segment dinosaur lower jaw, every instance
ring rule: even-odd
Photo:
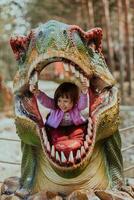
[[[78,129],[71,134],[67,135],[62,135],[61,137],[57,138],[57,141],[56,142],[52,142],[52,138],[50,143],[50,136],[48,140],[48,136],[44,128],[42,130],[42,141],[45,153],[49,159],[53,164],[61,167],[68,168],[68,169],[74,166],[76,167],[77,166],[81,165],[86,158],[90,156],[88,155],[91,154],[94,145],[95,137],[95,136],[93,128],[93,122],[91,118],[89,116],[88,121],[88,123],[85,128],[85,132],[84,134],[80,133],[81,129]]]

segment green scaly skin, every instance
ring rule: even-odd
[[[19,68],[14,80],[14,92],[16,100],[15,106],[16,124],[17,132],[22,142],[21,187],[24,188],[32,193],[48,189],[43,178],[47,175],[47,179],[49,179],[48,166],[54,176],[58,178],[57,182],[49,189],[51,191],[68,194],[70,192],[77,189],[77,178],[81,177],[81,176],[88,167],[91,171],[88,172],[89,182],[92,177],[92,172],[94,171],[94,167],[90,169],[90,166],[98,166],[98,158],[94,159],[94,156],[99,152],[101,156],[102,170],[101,175],[103,172],[103,181],[107,183],[102,187],[100,186],[102,181],[99,177],[99,172],[94,173],[94,179],[96,184],[89,183],[89,189],[94,189],[94,190],[118,187],[123,184],[123,178],[122,171],[123,167],[122,163],[121,144],[118,128],[119,103],[118,102],[118,91],[115,85],[115,81],[108,68],[102,55],[99,41],[101,41],[100,29],[94,29],[88,32],[82,31],[79,27],[65,24],[57,21],[49,21],[46,23],[41,25],[27,36],[21,37],[19,38],[25,42],[23,43],[19,42],[18,38],[11,38],[11,45],[16,56]],[[39,75],[43,68],[50,63],[56,61],[71,62],[90,80],[92,93],[97,95],[91,101],[91,117],[93,121],[93,130],[94,134],[92,141],[91,149],[83,160],[78,165],[68,166],[61,166],[53,162],[48,156],[43,143],[42,130],[43,125],[42,118],[37,107],[35,96],[29,92],[29,81],[31,77],[34,77],[34,72],[37,71]],[[94,103],[97,96],[99,100],[99,93],[95,93],[97,87],[100,90],[102,95],[104,93],[103,102],[98,105]],[[84,188],[87,189],[87,185],[84,181],[78,189]],[[75,184],[69,186],[69,180],[76,180]],[[106,102],[105,92],[108,92],[108,99],[109,103]],[[94,43],[96,49],[91,48],[91,43]],[[49,182],[51,187],[51,176]],[[96,30],[100,31],[97,35]],[[61,177],[62,183],[61,185],[60,177]],[[90,34],[91,31],[94,34]]]

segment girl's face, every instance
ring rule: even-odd
[[[57,104],[60,109],[64,112],[67,112],[73,108],[73,103],[70,98],[68,98],[64,96],[65,97],[59,97],[58,100]]]

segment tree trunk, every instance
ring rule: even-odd
[[[105,20],[106,30],[107,47],[108,49],[109,63],[111,66],[111,68],[112,72],[113,72],[115,68],[114,57],[114,52],[113,47],[112,36],[111,32],[110,19],[109,8],[109,4],[108,0],[102,0],[103,5],[104,9]]]
[[[93,4],[92,0],[87,0],[88,16],[89,24],[92,29],[95,25],[94,24],[94,15]]]
[[[89,27],[87,21],[87,11],[86,4],[86,0],[81,0],[81,2],[82,10],[81,8],[82,13],[82,17],[83,25],[85,30],[89,29]]]
[[[133,57],[133,52],[131,43],[130,34],[130,24],[131,24],[130,20],[130,16],[128,11],[129,5],[129,1],[127,0],[123,0],[124,7],[125,19],[125,41],[126,53],[127,69],[126,68],[127,74],[127,79],[129,82],[128,96],[129,95],[133,94],[132,93],[132,73]]]
[[[94,20],[93,7],[92,0],[81,0],[82,8],[83,21],[84,21],[86,29],[93,28],[94,26]]]
[[[126,62],[124,48],[124,33],[123,35],[124,26],[122,12],[123,14],[122,1],[123,0],[117,0],[118,17],[118,30],[119,46],[118,44],[119,48],[119,58],[120,74],[120,82],[121,98],[121,103],[123,104],[125,103],[124,98],[125,100],[124,95],[124,88],[123,86],[124,82],[125,68]]]

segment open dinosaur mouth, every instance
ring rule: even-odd
[[[100,77],[94,77],[90,74],[86,74],[79,66],[66,59],[62,58],[53,58],[50,63],[62,61],[64,68],[64,72],[69,71],[71,75],[70,78],[72,77],[82,82],[85,77],[89,83],[89,100],[90,98],[89,105],[89,111],[87,119],[87,123],[86,123],[81,126],[76,127],[74,126],[69,129],[65,127],[60,127],[62,130],[62,135],[60,132],[56,133],[52,132],[47,132],[46,128],[42,128],[41,135],[41,140],[44,151],[50,163],[59,169],[59,168],[66,169],[70,169],[75,166],[75,168],[82,165],[87,159],[89,160],[95,143],[96,133],[96,121],[97,115],[101,109],[102,110],[110,106],[110,102],[112,101],[112,87],[108,87],[103,81],[98,78]],[[35,62],[33,69],[30,75],[30,83],[35,85],[38,81],[38,77],[37,72],[40,73],[44,68],[44,62],[40,63],[38,58],[38,64]],[[45,60],[45,65],[46,67],[49,63],[46,64]]]
[[[71,130],[71,134],[67,131],[62,131],[62,135],[56,135],[57,138],[55,140],[55,135],[50,135],[48,136],[46,131],[43,129],[42,128],[43,136],[43,145],[48,156],[50,160],[52,160],[56,165],[56,163],[61,166],[68,167],[70,167],[78,164],[81,163],[84,158],[86,158],[87,154],[90,153],[94,143],[95,135],[93,131],[93,123],[91,118],[89,118],[88,121],[89,121],[88,124],[85,124],[84,131],[85,129],[84,134],[81,132],[81,128],[74,128],[72,133],[72,131]]]

